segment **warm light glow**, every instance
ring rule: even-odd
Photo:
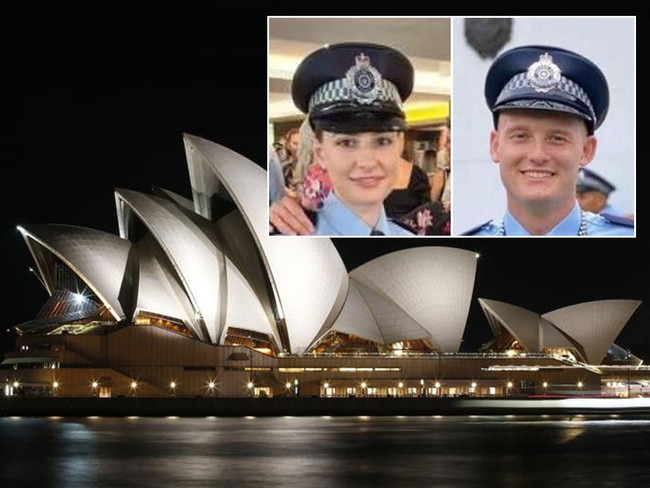
[[[367,383],[366,382],[362,382],[361,384],[361,388],[364,389],[367,387]]]
[[[516,351],[514,350],[508,350],[507,349],[506,354],[508,357],[512,357],[516,355]]]
[[[170,381],[170,387],[171,389],[175,389],[177,385],[176,384],[173,380],[171,383]]]
[[[513,383],[512,382],[508,382],[507,384],[507,388],[511,388],[513,387]]]
[[[329,382],[328,384],[327,382],[323,384],[323,388],[327,389],[328,387],[329,389]]]
[[[548,383],[547,382],[543,382],[543,388],[547,388],[548,387]]]
[[[211,390],[213,390],[215,387],[216,386],[214,381],[209,381],[208,384],[208,388]]]
[[[583,386],[583,384],[580,380],[577,384],[578,388],[582,388]]]
[[[99,385],[97,381],[93,381],[91,384],[92,388],[95,389],[99,386]]]
[[[20,385],[18,381],[14,381],[13,383],[13,387],[16,388],[18,388]]]
[[[403,382],[399,382],[398,385],[399,388],[403,388],[404,385]]]
[[[56,381],[55,380],[52,384],[53,388],[55,388],[55,389],[59,387],[59,383]]]
[[[476,382],[472,382],[471,385],[472,388],[476,388],[477,387],[477,383]]]
[[[291,382],[287,382],[285,385],[287,389],[290,389],[292,385]]]
[[[435,387],[438,388],[440,388],[441,384],[440,382],[436,381],[435,383]]]
[[[250,389],[252,389],[254,385],[252,382],[248,382],[247,384],[247,388]]]
[[[136,389],[137,387],[138,386],[136,381],[132,381],[130,385],[130,386],[132,389]]]
[[[404,110],[407,123],[411,125],[415,125],[419,123],[430,123],[431,121],[444,119],[449,117],[449,103],[446,101],[430,101],[425,103],[407,102],[404,105]]]

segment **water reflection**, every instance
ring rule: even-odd
[[[344,417],[218,418],[168,418],[0,419],[0,448],[3,461],[0,473],[0,486],[85,487],[216,487],[222,486],[343,487],[412,486],[467,487],[496,486],[502,487],[569,486],[650,486],[650,473],[646,466],[646,438],[650,432],[650,421],[605,418],[493,417]]]

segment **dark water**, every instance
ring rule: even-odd
[[[579,417],[505,417],[464,417],[230,418],[0,418],[0,487],[244,487],[255,486],[300,487],[420,487],[427,486],[438,487],[650,487],[650,420]]]

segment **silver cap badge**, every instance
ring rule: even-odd
[[[358,103],[365,104],[369,104],[375,101],[379,95],[382,86],[381,81],[381,75],[370,63],[370,58],[366,55],[362,53],[355,57],[355,65],[348,70],[346,74],[346,82],[354,98]]]
[[[547,53],[540,55],[539,61],[538,61],[530,65],[526,74],[526,78],[532,88],[539,92],[547,92],[553,89],[561,81],[561,72],[559,67],[553,62],[552,57]]]

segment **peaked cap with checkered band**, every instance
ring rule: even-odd
[[[485,97],[488,106],[493,113],[496,126],[498,112],[507,109],[534,109],[555,111],[573,114],[585,119],[589,133],[592,134],[603,122],[609,109],[609,90],[605,75],[592,61],[577,53],[561,48],[550,46],[529,45],[514,48],[503,53],[495,59],[488,71],[485,84]]]
[[[292,97],[296,106],[308,116],[313,128],[341,133],[350,133],[370,131],[398,131],[407,129],[402,104],[412,94],[414,70],[410,61],[405,55],[393,48],[379,44],[355,42],[344,42],[321,48],[308,55],[299,65],[292,80]]]

